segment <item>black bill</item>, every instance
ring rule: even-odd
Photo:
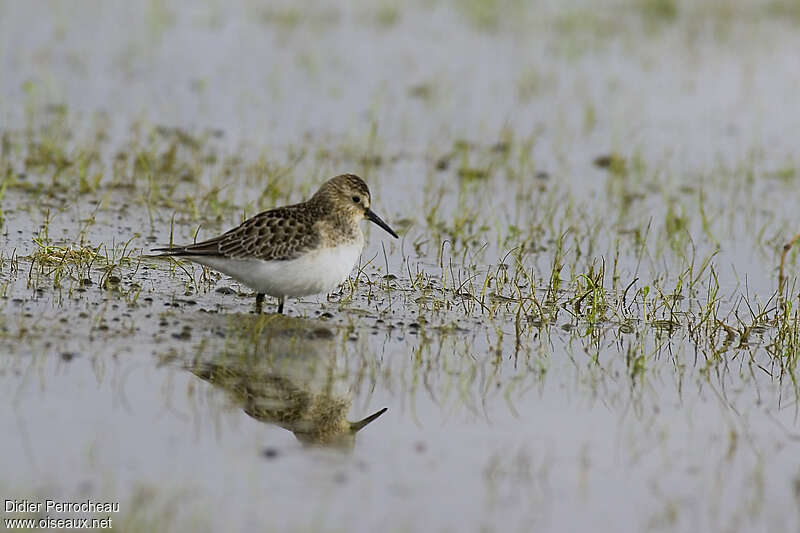
[[[391,235],[396,238],[400,238],[378,215],[374,213],[371,209],[367,208],[365,212],[365,215],[367,219],[379,226],[385,230]]]
[[[355,433],[379,417],[385,412],[386,412],[388,408],[383,408],[360,421],[356,422],[350,423],[350,428],[352,433]]]

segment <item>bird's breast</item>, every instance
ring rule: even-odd
[[[300,296],[330,292],[346,279],[357,262],[363,246],[363,241],[356,240],[311,251],[295,259],[274,264],[270,288],[266,292],[273,295]]]

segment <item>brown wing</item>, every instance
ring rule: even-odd
[[[237,258],[259,258],[265,260],[291,260],[316,247],[319,242],[319,235],[314,225],[315,216],[306,209],[299,209],[295,206],[288,206],[265,211],[245,221],[239,226],[217,237],[198,243],[186,246],[169,248],[158,248],[153,251],[161,251],[170,256],[211,256]]]

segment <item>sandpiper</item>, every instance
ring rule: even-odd
[[[365,218],[375,223],[394,237],[399,237],[383,220],[370,209],[370,192],[364,181],[356,175],[345,174],[329,179],[308,201],[261,212],[220,236],[195,244],[152,250],[165,252],[156,257],[178,257],[187,259],[226,274],[256,291],[256,308],[259,313],[266,294],[278,298],[278,313],[283,313],[285,297],[297,297],[330,292],[347,278],[356,263],[364,245],[364,236],[358,223]]]

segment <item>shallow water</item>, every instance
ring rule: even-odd
[[[115,524],[123,530],[566,531],[796,531],[800,525],[796,367],[798,345],[795,254],[789,252],[783,289],[777,281],[782,246],[795,234],[796,138],[800,115],[791,105],[800,87],[797,14],[789,3],[580,2],[539,4],[451,1],[396,8],[393,4],[308,2],[302,9],[253,2],[150,5],[0,3],[3,218],[0,317],[0,417],[9,431],[0,441],[3,493],[12,498],[121,501]],[[287,302],[288,318],[254,315],[250,291],[219,275],[139,257],[155,244],[209,237],[264,208],[306,198],[323,179],[342,172],[356,172],[368,179],[376,212],[402,234],[400,242],[371,227],[360,270],[335,294]],[[353,436],[350,424],[386,407],[387,411]]]

